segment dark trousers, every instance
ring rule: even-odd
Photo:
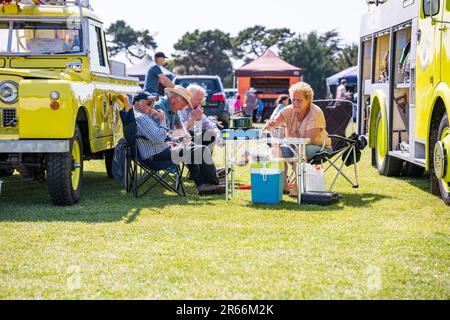
[[[211,151],[212,155],[213,154],[216,141],[216,137],[215,136],[207,135],[208,131],[204,131],[206,130],[202,131],[202,135],[201,144],[204,146],[208,147]],[[194,131],[190,130],[189,133],[194,140],[195,143],[200,142],[195,140],[196,138]]]
[[[148,159],[143,162],[152,169],[154,168],[170,167],[166,164],[175,165],[173,155],[174,152],[180,152],[179,157],[181,158],[200,159],[202,163],[194,163],[194,161],[185,162],[197,187],[209,183],[207,184],[219,185],[220,181],[217,175],[217,171],[215,166],[212,162],[210,152],[208,148],[204,146],[196,146],[192,145],[176,151],[168,148],[161,153],[155,156],[151,159]],[[206,162],[199,154],[208,156],[208,152],[210,161]]]

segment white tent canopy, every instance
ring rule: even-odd
[[[327,77],[326,83],[327,81],[327,86],[336,86],[340,85],[341,80],[347,80],[348,84],[356,86],[359,73],[359,68],[358,66],[354,66],[340,72],[328,78]]]
[[[140,61],[133,66],[128,69],[127,72],[128,76],[139,77],[140,79],[145,78],[146,74],[147,76],[148,70],[156,64],[150,55],[146,54]],[[161,67],[162,70],[164,74],[170,77],[174,77],[176,75],[163,67]]]

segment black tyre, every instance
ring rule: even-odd
[[[376,150],[374,149],[372,149],[371,156],[371,163],[373,167],[377,168],[376,154]]]
[[[375,155],[375,163],[380,175],[391,177],[399,176],[403,168],[403,161],[394,157],[388,155],[387,132],[383,133],[383,126],[381,114],[379,114],[377,121],[376,128],[376,132]]]
[[[83,176],[83,143],[81,133],[77,125],[74,136],[70,144],[70,150],[68,153],[52,154],[48,155],[47,174],[48,191],[50,195],[51,200],[55,205],[62,206],[69,206],[78,203],[81,197],[81,193]]]
[[[408,177],[419,177],[417,178],[423,177],[425,172],[425,168],[418,166],[409,162],[405,162],[405,163],[402,170],[402,175]]]
[[[431,175],[433,180],[435,181],[433,182],[438,184],[440,193],[442,198],[446,204],[450,206],[450,184],[441,179],[437,179],[434,168],[432,169],[432,173]],[[437,136],[437,141],[442,141],[446,133],[448,137],[450,130],[449,122],[447,113],[442,119],[441,123],[440,124]],[[434,166],[434,161],[432,165]],[[447,159],[448,162],[450,159]],[[449,165],[447,162],[447,166]]]
[[[114,149],[109,150],[105,151],[105,165],[108,177],[111,179],[115,178],[113,176],[112,170],[114,154]]]
[[[4,170],[0,170],[0,177],[10,177],[14,174],[14,170],[12,169],[6,169]]]

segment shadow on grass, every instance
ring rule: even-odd
[[[285,210],[295,211],[314,212],[335,212],[342,211],[346,208],[350,207],[355,208],[368,208],[374,206],[378,202],[387,199],[392,199],[392,197],[386,195],[367,193],[357,193],[353,194],[342,194],[343,198],[337,203],[332,205],[327,206],[309,205],[301,205],[301,206],[294,202],[282,202],[281,208]],[[256,209],[267,210],[273,210],[281,207],[278,205],[255,205],[249,204],[248,206]]]
[[[421,191],[430,192],[431,188],[430,178],[430,174],[428,173],[421,177],[399,177],[398,179],[402,181],[404,181],[413,186],[421,190]]]
[[[78,205],[67,207],[60,207],[52,205],[49,198],[46,184],[37,182],[23,182],[19,176],[4,179],[3,192],[0,196],[0,222],[72,222],[95,223],[105,223],[122,221],[127,224],[131,224],[136,221],[143,209],[150,209],[151,214],[161,214],[163,208],[176,205],[184,206],[196,206],[199,202],[203,205],[210,204],[214,198],[199,198],[196,194],[196,190],[193,186],[187,185],[187,198],[182,198],[175,194],[167,192],[160,185],[143,198],[137,199],[130,194],[126,194],[122,187],[101,173],[85,172],[82,199]]]

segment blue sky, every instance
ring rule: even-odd
[[[185,32],[197,29],[206,30],[216,28],[235,35],[241,30],[249,26],[260,24],[270,28],[279,27],[286,27],[298,33],[304,33],[314,30],[322,32],[337,28],[346,42],[357,42],[359,34],[360,16],[367,11],[366,0],[224,0],[220,1],[212,0],[162,0],[158,1],[150,0],[129,0],[125,1],[115,0],[90,0],[94,9],[107,25],[119,19],[123,19],[136,29],[148,29],[154,35],[160,49],[170,55],[173,51],[173,45]]]

